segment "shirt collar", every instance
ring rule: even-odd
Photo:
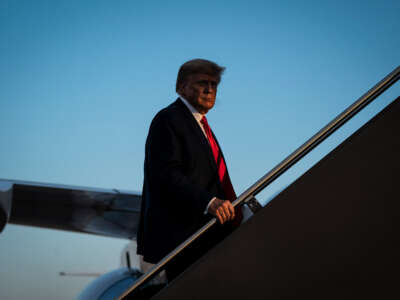
[[[185,104],[192,114],[197,121],[200,122],[204,115],[197,111],[185,98],[180,95],[179,96],[180,98],[184,104]]]

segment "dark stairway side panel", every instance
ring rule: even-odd
[[[360,299],[373,296],[383,299],[397,293],[399,263],[397,257],[400,252],[397,242],[400,232],[398,222],[400,211],[399,187],[400,183],[400,98],[391,104],[280,194],[256,215],[208,253],[168,287],[161,291],[154,299],[296,299]]]

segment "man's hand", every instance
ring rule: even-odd
[[[235,216],[235,213],[234,208],[231,202],[227,200],[222,200],[218,198],[215,198],[208,208],[208,212],[217,218],[220,223],[223,224],[228,221],[233,220]]]

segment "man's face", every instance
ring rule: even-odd
[[[180,92],[185,99],[189,101],[192,106],[197,109],[200,113],[205,114],[214,106],[216,97],[218,83],[218,79],[217,77],[205,74],[191,74],[185,84],[181,86]]]

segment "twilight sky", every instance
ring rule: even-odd
[[[282,160],[337,115],[400,64],[399,1],[139,1],[54,1],[2,0],[0,8],[0,178],[141,191],[144,144],[150,121],[156,112],[176,99],[175,82],[178,69],[183,62],[193,58],[210,59],[226,67],[214,110],[208,114],[208,119],[224,151],[234,186],[239,194]],[[0,296],[1,300],[20,299],[73,299],[91,279],[58,276],[59,271],[103,272],[118,267],[120,251],[128,241],[11,225],[0,236]],[[398,83],[371,104],[354,119],[265,191],[259,199],[265,203],[271,196],[295,179],[400,94]]]

